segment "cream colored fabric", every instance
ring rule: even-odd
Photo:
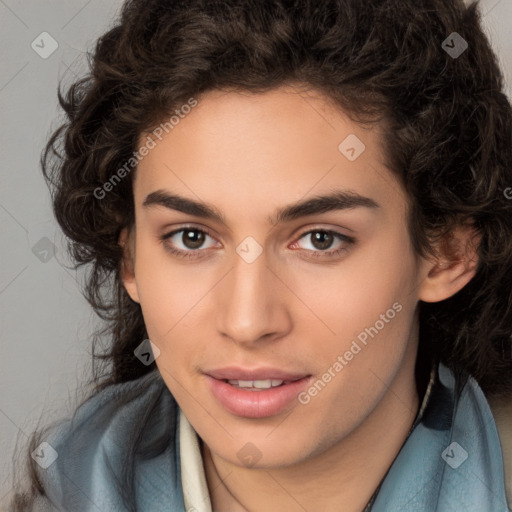
[[[211,504],[197,434],[180,408],[179,411],[179,432],[180,454],[181,476],[185,508],[186,512],[212,512]]]

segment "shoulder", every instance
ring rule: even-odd
[[[36,464],[38,476],[50,501],[60,510],[103,510],[122,511],[126,500],[140,504],[150,499],[152,510],[159,510],[153,500],[173,500],[174,494],[179,499],[179,467],[176,447],[177,405],[157,370],[135,380],[109,386],[93,395],[78,407],[71,418],[52,427],[41,447],[42,460],[46,459],[46,464]],[[165,485],[159,486],[159,480],[165,480]],[[165,495],[159,497],[158,488]]]
[[[504,465],[506,481],[506,487],[509,506],[512,511],[512,400],[501,398],[495,398],[489,401],[496,423],[502,447],[504,461]]]
[[[427,389],[425,406],[416,425],[405,442],[383,481],[372,510],[379,511],[400,509],[445,512],[456,510],[480,512],[489,510],[503,512],[508,511],[502,453],[496,425],[487,400],[477,382],[463,371],[454,372],[440,363]]]
[[[466,480],[466,488],[464,492],[466,499],[470,496],[474,505],[481,499],[480,510],[492,503],[493,510],[510,510],[510,477],[506,472],[508,450],[503,442],[506,421],[510,421],[510,416],[506,417],[506,412],[502,409],[493,407],[476,380],[471,375],[459,380],[461,384],[453,417],[453,425],[451,431],[450,447],[455,446],[454,451],[457,456],[457,450],[462,451],[461,466],[449,473],[455,482],[457,473],[465,474]],[[444,382],[447,386],[448,371],[444,368]],[[487,501],[482,500],[487,493]],[[462,491],[463,486],[458,484]],[[508,428],[510,434],[510,422]]]

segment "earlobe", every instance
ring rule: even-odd
[[[133,301],[140,303],[136,281],[135,277],[134,244],[133,236],[128,232],[128,228],[123,228],[120,234],[118,242],[123,249],[123,256],[120,268],[120,275],[125,288],[128,294]]]
[[[481,237],[471,225],[465,225],[456,227],[441,243],[437,248],[438,256],[434,261],[424,262],[423,270],[426,275],[420,285],[418,298],[425,302],[438,302],[446,299],[454,295],[464,287],[476,275],[478,264],[478,256],[477,251]]]

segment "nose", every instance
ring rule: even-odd
[[[249,263],[235,253],[232,267],[219,289],[219,294],[216,298],[216,313],[218,330],[223,337],[228,338],[237,344],[247,347],[260,346],[263,341],[275,340],[285,335],[291,328],[291,317],[287,302],[290,298],[286,287],[282,281],[287,281],[274,269],[269,267],[265,251],[255,260]]]

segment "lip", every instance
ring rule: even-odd
[[[285,381],[293,381],[301,379],[307,376],[307,373],[288,372],[281,369],[268,367],[263,367],[251,369],[246,369],[234,366],[211,370],[205,372],[207,375],[219,380],[258,380],[277,379]]]
[[[298,400],[298,396],[309,384],[313,377],[308,375],[292,373],[270,368],[263,368],[251,370],[236,368],[224,368],[214,371],[210,371],[205,375],[212,395],[227,411],[239,417],[252,418],[262,418],[276,415],[285,410],[294,402]],[[285,381],[281,386],[257,391],[250,391],[245,388],[238,388],[226,382],[224,380],[258,380],[277,379]]]

